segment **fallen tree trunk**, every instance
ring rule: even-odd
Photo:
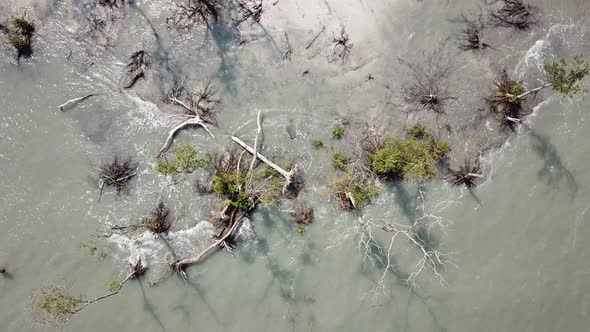
[[[166,152],[170,146],[176,134],[181,130],[188,126],[193,125],[201,125],[214,139],[214,135],[210,131],[206,125],[201,119],[197,117],[193,117],[183,122],[174,128],[170,131],[166,140],[164,144],[158,152],[158,156],[162,156]]]
[[[287,171],[283,169],[269,160],[265,157],[257,152],[256,150],[249,146],[238,138],[234,136],[230,136],[232,140],[241,146],[247,151],[252,154],[257,156],[260,160],[272,168],[279,173],[284,176],[287,181],[287,183],[291,183],[294,172],[293,170]]]
[[[93,96],[97,95],[97,93],[92,93],[85,96],[79,98],[75,98],[67,101],[61,105],[58,106],[61,111],[65,111],[64,108],[72,106],[74,106],[79,103]]]
[[[221,238],[205,249],[198,255],[193,257],[180,260],[174,263],[173,266],[174,270],[181,274],[186,279],[186,275],[184,271],[187,266],[195,264],[202,260],[204,257],[225,242],[233,233],[239,224],[241,224],[243,218],[246,212],[240,212],[240,213],[230,228]]]

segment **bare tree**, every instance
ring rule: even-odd
[[[117,190],[117,193],[127,191],[130,180],[137,175],[137,163],[130,158],[121,161],[119,157],[115,156],[112,162],[107,163],[100,167],[99,172],[99,185],[101,196],[104,186],[113,187]]]
[[[448,101],[456,98],[450,95],[447,85],[447,81],[454,69],[442,55],[437,51],[428,54],[424,53],[424,61],[417,64],[409,63],[400,58],[399,62],[409,68],[411,75],[411,80],[405,83],[402,87],[402,100],[403,104],[409,107],[409,111],[429,110],[438,113],[444,113],[446,104]]]
[[[474,18],[468,17],[462,12],[460,18],[453,21],[465,25],[461,31],[458,36],[459,44],[459,48],[464,51],[471,50],[483,50],[491,46],[481,40],[481,35],[483,30],[485,26],[484,21],[483,15],[481,12]]]
[[[200,89],[195,92],[189,92],[181,85],[176,82],[165,96],[165,101],[174,103],[184,108],[183,114],[176,114],[175,116],[185,120],[175,127],[170,131],[164,144],[157,155],[161,156],[167,151],[177,133],[187,127],[197,125],[202,127],[209,133],[211,137],[214,137],[207,125],[216,125],[215,115],[215,111],[221,100],[215,98],[216,91],[212,84],[208,82]],[[179,99],[186,99],[186,103]]]
[[[216,22],[219,18],[221,5],[218,0],[200,0],[194,5],[192,1],[188,0],[186,4],[176,4],[176,8],[173,12],[170,17],[167,18],[167,24],[177,30],[182,31],[189,32],[196,26],[203,24],[210,28],[212,22]]]
[[[505,27],[512,27],[521,30],[526,30],[536,23],[534,15],[536,8],[528,3],[524,0],[492,0],[487,3],[490,16],[495,25]]]
[[[332,57],[332,61],[339,59],[342,61],[346,61],[348,58],[352,49],[353,45],[350,41],[350,39],[344,27],[340,27],[342,28],[337,33],[333,34],[331,40],[333,47]]]
[[[450,180],[453,185],[465,185],[468,189],[477,186],[477,181],[483,178],[483,176],[480,164],[479,157],[474,160],[470,159],[466,159],[462,165],[458,169],[454,170],[449,168],[450,176]]]
[[[127,70],[128,82],[124,88],[127,89],[132,88],[135,83],[141,78],[144,78],[146,69],[150,66],[150,57],[144,50],[140,50],[135,52],[131,55],[129,64],[127,66]]]
[[[251,24],[259,23],[262,17],[263,11],[263,0],[236,0],[237,4],[237,16],[234,20],[237,26],[251,19]]]

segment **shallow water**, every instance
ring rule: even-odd
[[[17,65],[6,42],[0,46],[0,126],[0,262],[12,276],[0,279],[0,325],[3,331],[41,331],[55,329],[34,323],[29,311],[30,295],[44,285],[63,284],[73,294],[102,294],[108,281],[126,276],[129,262],[141,257],[151,266],[147,279],[154,280],[165,270],[166,245],[152,236],[95,238],[109,226],[126,224],[140,219],[161,197],[170,205],[176,221],[168,241],[182,258],[198,252],[211,242],[210,210],[219,200],[194,194],[195,173],[174,186],[169,180],[150,171],[156,153],[175,121],[166,116],[179,110],[161,101],[161,95],[175,78],[194,88],[208,79],[217,85],[222,104],[214,140],[199,128],[181,132],[176,141],[194,144],[200,152],[235,148],[227,135],[237,135],[248,142],[254,138],[258,110],[264,115],[263,154],[298,163],[307,182],[302,197],[314,203],[316,220],[302,236],[284,214],[288,206],[260,209],[241,231],[245,239],[234,255],[221,251],[189,270],[189,283],[173,276],[156,288],[133,281],[117,296],[93,305],[72,318],[63,329],[71,331],[175,331],[188,328],[215,331],[536,331],[585,331],[590,310],[589,226],[590,173],[584,171],[590,162],[588,97],[563,98],[549,91],[539,94],[535,113],[500,147],[488,151],[483,159],[489,178],[472,193],[440,181],[425,185],[424,211],[448,221],[451,226],[434,239],[455,261],[443,274],[445,286],[425,271],[412,289],[403,280],[415,268],[416,248],[401,242],[393,249],[399,268],[386,274],[382,288],[374,288],[384,272],[383,265],[367,262],[359,249],[358,216],[339,211],[324,192],[333,173],[328,150],[314,151],[309,142],[317,137],[341,150],[352,149],[365,121],[374,119],[395,133],[417,120],[433,125],[448,120],[457,131],[439,133],[452,144],[451,162],[458,162],[479,145],[505,141],[492,120],[477,122],[476,115],[496,70],[502,67],[532,87],[541,76],[541,64],[557,55],[588,54],[587,1],[535,1],[544,19],[528,33],[490,27],[484,37],[497,49],[481,53],[459,52],[453,36],[459,25],[449,21],[463,11],[476,10],[472,1],[321,1],[312,4],[306,0],[266,3],[261,26],[246,26],[242,32],[219,25],[207,34],[203,28],[185,36],[166,30],[165,19],[173,6],[167,1],[135,1],[108,31],[109,38],[87,34],[81,1],[30,1],[38,30],[34,57]],[[416,63],[435,48],[455,67],[448,86],[457,97],[440,120],[424,113],[407,117],[399,111],[399,90],[409,74],[398,58]],[[364,218],[382,218],[410,224],[421,202],[415,185],[407,183],[388,187],[365,212]],[[129,195],[106,191],[99,202],[96,169],[115,154],[130,155],[139,160],[141,173],[131,184]],[[127,56],[141,47],[151,53],[153,62],[147,77],[130,90],[122,90]],[[331,33],[344,24],[354,45],[349,61],[329,63]],[[64,113],[56,105],[93,91],[101,94]],[[344,141],[331,141],[331,128],[345,120],[350,121]],[[285,32],[294,48],[291,61],[282,60]],[[93,242],[107,258],[99,260],[80,245]],[[307,51],[305,47],[324,24],[327,30]],[[387,250],[388,235],[376,234],[376,241]],[[23,5],[7,2],[12,11]]]

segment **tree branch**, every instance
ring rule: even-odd
[[[253,155],[256,154],[258,158],[259,159],[266,164],[282,175],[284,176],[287,181],[287,183],[291,183],[294,172],[293,170],[287,171],[275,164],[262,155],[257,153],[256,150],[246,144],[238,138],[234,136],[230,136],[232,140],[237,143]]]

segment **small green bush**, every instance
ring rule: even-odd
[[[30,48],[30,44],[28,43],[27,42],[25,38],[19,35],[16,35],[9,38],[9,43],[20,53],[24,53],[22,54],[29,52]]]
[[[453,131],[452,130],[452,127],[450,122],[448,121],[446,121],[443,125],[444,129],[445,129],[449,132]]]
[[[341,170],[346,170],[348,161],[349,161],[348,157],[341,153],[336,151],[333,151],[332,156],[332,163],[334,168]]]
[[[213,158],[210,154],[205,154],[204,158],[200,159],[199,160],[197,151],[189,144],[182,145],[178,145],[172,148],[173,158],[169,160],[158,158],[154,170],[159,173],[166,176],[171,176],[175,183],[176,182],[179,174],[188,174],[193,172],[197,169],[206,167],[210,163]]]
[[[318,149],[323,147],[324,145],[323,141],[322,141],[318,139],[316,139],[312,140],[312,143],[311,143],[314,148]]]
[[[424,138],[429,135],[429,133],[423,125],[418,123],[411,128],[409,132],[410,136],[416,139],[420,139]]]
[[[35,32],[35,28],[33,24],[28,21],[23,17],[17,17],[12,22],[15,29],[16,29],[23,35],[30,38],[33,34]]]
[[[337,139],[341,139],[343,137],[344,133],[344,128],[340,126],[338,126],[333,129],[332,134],[333,138]]]
[[[341,205],[346,193],[351,193],[352,197],[354,198],[357,210],[362,210],[365,206],[369,204],[372,199],[378,196],[379,192],[378,187],[372,184],[366,183],[366,181],[360,181],[354,177],[352,173],[350,172],[345,175],[334,180],[331,185],[331,190],[340,201]]]
[[[519,99],[517,97],[524,93],[526,90],[522,84],[515,84],[512,88],[511,95],[512,95],[509,100],[510,103],[515,104],[519,103]]]

